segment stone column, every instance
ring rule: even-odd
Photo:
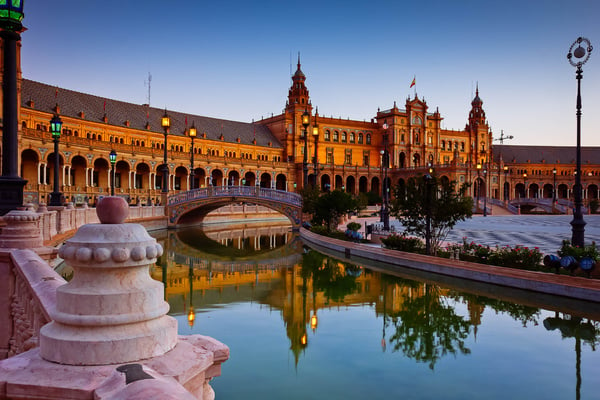
[[[124,199],[117,197],[105,197],[99,201],[96,211],[101,224],[90,224],[80,227],[75,236],[60,248],[59,255],[73,268],[74,276],[70,282],[58,288],[56,310],[51,323],[43,327],[40,334],[40,353],[42,358],[57,363],[73,365],[100,365],[124,363],[160,356],[173,348],[177,343],[177,323],[175,319],[166,315],[170,306],[163,300],[163,285],[149,277],[149,267],[162,253],[162,247],[152,238],[141,225],[123,223],[128,214],[128,206]]]

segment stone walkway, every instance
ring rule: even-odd
[[[478,215],[470,219],[458,223],[449,234],[445,241],[455,243],[461,243],[465,237],[468,242],[473,241],[477,244],[488,245],[492,247],[508,245],[512,247],[519,245],[530,247],[538,247],[543,254],[555,254],[560,247],[564,239],[571,239],[572,232],[570,223],[574,217],[570,215],[523,215],[489,216],[485,217]],[[600,215],[585,215],[584,219],[587,224],[585,228],[585,243],[590,245],[593,240],[600,245]],[[378,217],[356,219],[363,225],[363,233],[365,220],[368,224],[380,221]],[[396,220],[391,219],[390,223],[397,231],[402,232],[404,227]]]

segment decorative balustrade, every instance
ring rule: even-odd
[[[225,197],[233,197],[237,196],[246,197],[252,197],[271,200],[298,206],[302,206],[302,196],[296,193],[267,188],[263,188],[256,186],[208,186],[210,187],[201,188],[169,196],[168,205],[172,206],[198,199],[206,198]]]
[[[10,316],[2,322],[8,330],[9,335],[7,345],[4,349],[5,343],[0,343],[0,349],[5,357],[10,357],[24,352],[38,346],[40,328],[51,320],[51,315],[56,303],[56,288],[65,283],[64,279],[59,275],[43,260],[37,254],[30,250],[2,250],[0,254],[0,265],[8,266],[9,273],[5,277],[3,284],[8,289],[5,293],[10,303]]]

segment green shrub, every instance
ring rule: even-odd
[[[362,226],[363,225],[357,222],[351,222],[347,224],[347,228],[352,231],[358,231]]]
[[[596,245],[594,241],[592,244],[582,247],[577,246],[573,246],[569,240],[563,240],[561,249],[556,253],[561,257],[569,255],[575,257],[576,260],[579,260],[584,257],[590,257],[596,261],[600,261],[600,254]]]
[[[386,238],[382,238],[381,241],[385,248],[396,250],[404,251],[406,252],[423,253],[425,248],[423,241],[421,239],[414,237],[409,237],[403,234],[402,235],[392,234]]]
[[[514,247],[508,246],[491,248],[488,246],[478,245],[473,242],[467,243],[466,238],[463,238],[463,244],[459,248],[462,254],[461,259],[487,264],[514,268],[533,269],[537,268],[541,263],[543,255],[537,247],[532,249],[519,245]]]

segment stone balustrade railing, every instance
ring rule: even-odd
[[[81,207],[74,207],[72,203],[67,203],[67,205],[59,207],[48,207],[42,203],[37,210],[37,213],[41,215],[40,227],[44,243],[51,243],[56,236],[71,232],[84,225],[90,223],[99,223],[95,208]],[[164,218],[164,206],[131,206],[129,209],[129,216],[126,222],[156,219]],[[166,222],[159,227],[166,227]],[[28,209],[34,209],[31,204]]]
[[[6,277],[0,282],[0,290],[3,294],[0,298],[1,315],[7,315],[9,320],[3,320],[0,326],[0,359],[16,355],[38,346],[40,328],[51,320],[50,316],[56,303],[56,288],[65,283],[64,279],[59,275],[43,260],[33,250],[18,250],[10,251],[3,248],[0,252],[0,276]]]

